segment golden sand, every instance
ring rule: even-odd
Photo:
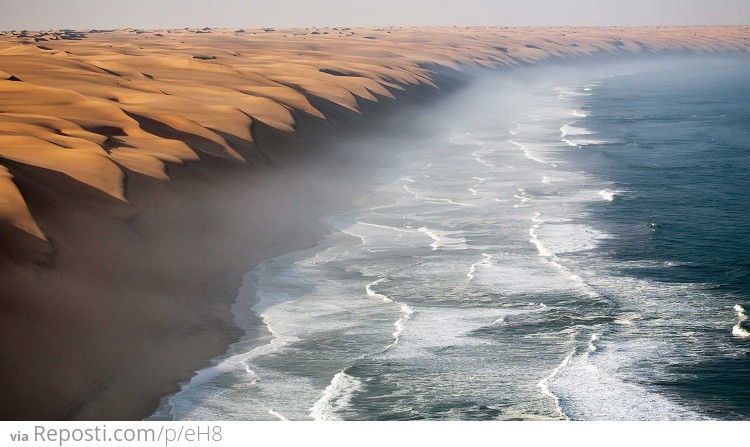
[[[125,202],[126,174],[130,171],[166,181],[165,163],[182,163],[216,156],[244,164],[248,161],[227,142],[227,134],[251,143],[253,123],[258,121],[285,132],[294,132],[295,112],[324,117],[308,100],[315,96],[355,111],[362,101],[378,101],[378,96],[388,97],[409,84],[433,84],[433,67],[481,66],[494,68],[606,52],[733,52],[750,50],[750,30],[746,27],[572,28],[478,28],[293,29],[268,31],[219,29],[142,31],[136,30],[65,32],[0,33],[0,160],[11,160],[32,167],[57,171]],[[39,238],[45,238],[13,182],[13,170],[0,166],[0,219]],[[197,137],[189,141],[146,132],[139,124],[138,117],[153,120],[180,134]]]

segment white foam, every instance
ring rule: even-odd
[[[543,238],[548,249],[557,254],[581,252],[591,250],[599,246],[603,240],[613,237],[607,233],[598,230],[588,225],[583,224],[556,222],[549,221],[541,229],[537,223],[535,232],[538,237]]]
[[[365,222],[357,221],[356,224],[376,228],[389,230],[394,231],[399,233],[408,232],[413,232],[413,230],[406,229],[402,228],[400,228],[384,225]]]
[[[642,318],[641,314],[635,313],[628,313],[621,315],[612,322],[617,325],[630,326],[634,326],[634,321]]]
[[[590,93],[580,92],[568,87],[555,87],[553,90],[558,94],[558,98],[563,99],[568,99],[577,97],[590,96]]]
[[[412,190],[408,185],[405,184],[401,187],[410,194],[416,199],[425,201],[429,203],[445,203],[447,204],[465,207],[476,207],[476,205],[468,203],[463,202],[455,201],[451,199],[443,198],[438,198],[420,195],[420,194]]]
[[[493,256],[482,252],[483,259],[471,265],[469,271],[466,275],[469,280],[474,280],[477,269],[483,266],[489,265],[493,257]]]
[[[582,138],[565,138],[561,140],[569,146],[582,148],[580,147],[591,145],[600,145],[609,144],[611,141],[603,140],[592,139]]]
[[[403,316],[394,323],[395,330],[392,334],[394,338],[394,341],[385,347],[381,352],[385,352],[394,346],[399,342],[401,334],[405,328],[405,324],[411,317],[413,313],[413,308],[406,304],[397,302],[385,295],[374,291],[372,287],[387,281],[387,278],[381,278],[365,286],[367,296],[381,299],[383,302],[391,304],[397,304]]]
[[[530,201],[533,197],[526,193],[526,191],[522,188],[518,188],[517,190],[517,194],[514,194],[514,198],[519,199],[519,203],[515,204],[513,208],[527,207]]]
[[[558,292],[562,294],[582,292],[588,294],[579,284],[567,278],[568,273],[562,268],[552,263],[549,258],[542,257],[538,258],[523,254],[506,255],[495,255],[491,261],[483,265],[473,273],[475,278],[468,280],[478,288],[503,297],[519,296],[524,297],[531,295],[548,294],[552,292]],[[534,305],[535,310],[547,310],[547,306]]]
[[[541,390],[543,394],[553,399],[556,410],[564,419],[569,420],[570,418],[566,415],[561,406],[560,398],[551,392],[549,385],[551,379],[552,380],[571,360],[576,351],[574,349],[568,354],[556,368],[554,368],[550,374],[539,381],[537,385]]]
[[[431,250],[446,249],[466,249],[466,242],[465,238],[452,236],[453,233],[440,231],[431,229],[425,226],[418,228],[418,231],[423,233],[432,239],[434,241],[430,244]]]
[[[383,350],[383,352],[390,349],[394,346],[400,341],[401,335],[405,329],[406,322],[410,319],[413,314],[413,308],[407,304],[401,303],[400,305],[400,309],[402,313],[402,317],[397,320],[394,324],[395,329],[393,333],[394,341]]]
[[[733,307],[738,316],[739,320],[737,324],[733,326],[732,330],[732,334],[737,337],[744,338],[750,338],[750,328],[747,323],[748,318],[745,309],[742,305],[737,304]]]
[[[589,342],[587,346],[587,350],[589,353],[594,352],[598,349],[597,348],[595,344],[595,342],[599,339],[600,335],[595,333],[591,335]]]
[[[593,135],[593,132],[585,128],[574,126],[575,122],[572,122],[565,125],[560,128],[561,136],[561,141],[572,147],[578,147],[588,145],[603,144],[607,144],[609,141],[589,138],[586,138],[587,135]]]
[[[605,189],[598,191],[598,195],[602,197],[605,200],[610,202],[613,201],[616,196],[622,192],[620,191],[616,191]]]
[[[272,409],[269,409],[268,413],[273,416],[279,420],[284,421],[288,421],[288,419],[281,414],[276,411]]]
[[[182,390],[198,387],[223,374],[240,371],[244,371],[248,378],[247,381],[251,383],[256,382],[259,378],[252,369],[248,366],[248,362],[252,359],[276,350],[282,346],[296,340],[294,336],[286,336],[277,331],[271,319],[267,314],[263,313],[261,308],[257,304],[254,308],[261,316],[266,327],[273,337],[268,343],[257,347],[249,351],[230,355],[220,360],[212,366],[197,371],[188,383],[181,386]]]
[[[477,196],[478,194],[477,188],[483,184],[486,180],[486,179],[479,177],[474,176],[476,177],[472,177],[472,179],[477,181],[476,183],[472,185],[473,186],[467,189],[473,194],[471,195]]]
[[[478,150],[471,153],[474,158],[476,162],[484,166],[492,168],[496,167],[495,164],[485,159],[482,155],[487,155],[495,151],[487,149],[483,148]]]
[[[385,295],[375,292],[372,287],[377,285],[388,280],[385,278],[381,278],[365,286],[367,296],[375,298],[380,298],[386,303],[393,303],[394,301],[390,298]]]
[[[536,233],[537,227],[538,229],[539,224],[534,224],[529,230],[529,234],[531,238],[530,241],[536,248],[538,252],[539,256],[546,257],[552,257],[553,253],[546,248]]]
[[[362,245],[367,245],[367,241],[363,235],[354,233],[355,232],[350,231],[347,229],[338,229],[343,233],[349,235],[356,238],[360,239]]]
[[[560,128],[561,135],[562,139],[568,136],[589,135],[593,133],[590,130],[580,127],[573,126],[574,122],[566,124]]]
[[[594,87],[601,85],[601,82],[599,81],[595,81],[586,85],[585,85],[583,90],[589,92],[587,91],[592,91]]]
[[[424,200],[431,203],[444,203],[457,206],[466,207],[477,207],[477,205],[469,203],[463,202],[455,201],[451,199],[441,198],[436,198],[432,197],[424,196]]]
[[[561,224],[548,225],[549,228],[560,228],[573,229],[574,231],[564,231],[555,235],[551,240],[553,243],[551,247],[544,243],[539,235],[542,225],[545,221],[541,219],[541,215],[538,211],[532,218],[533,225],[528,232],[530,238],[529,242],[533,244],[537,250],[538,254],[543,260],[543,262],[553,267],[563,274],[573,285],[579,291],[593,298],[600,298],[599,293],[581,277],[562,264],[556,253],[580,251],[592,248],[590,244],[595,244],[591,239],[587,238],[575,237],[575,231],[583,228],[592,232],[594,238],[602,237],[603,233],[598,232],[586,226]]]
[[[545,312],[545,310],[537,306],[526,306],[515,308],[492,308],[452,307],[448,313],[444,307],[434,307],[426,306],[419,308],[409,323],[406,334],[399,343],[398,348],[383,353],[381,359],[397,359],[426,367],[434,361],[441,362],[441,356],[437,353],[440,349],[448,347],[456,347],[467,348],[473,346],[485,346],[487,341],[480,338],[469,336],[476,330],[490,326],[502,324],[502,320],[509,315],[519,315],[532,313]],[[472,365],[463,363],[455,365],[457,371],[461,369],[472,370]],[[404,386],[418,385],[419,381],[407,381]]]
[[[309,416],[317,421],[333,421],[342,419],[335,413],[339,410],[345,408],[349,405],[354,394],[362,388],[362,382],[342,371],[335,375],[329,384],[322,393],[320,399],[314,403],[310,410]]]
[[[612,350],[613,344],[607,344],[603,350],[594,343],[599,341],[599,334],[592,334],[585,348],[581,346],[573,351],[547,381],[548,392],[559,399],[561,410],[572,420],[646,420],[650,421],[663,420],[699,420],[705,417],[668,399],[664,395],[650,391],[637,383],[620,377],[619,370],[625,361],[621,356],[631,352],[620,353]],[[655,346],[649,346],[651,350],[658,351]]]
[[[538,163],[545,164],[549,164],[548,161],[541,158],[528,149],[525,144],[520,143],[513,140],[508,140],[508,142],[520,148],[523,152],[525,157],[529,159]]]

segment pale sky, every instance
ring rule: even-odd
[[[145,29],[195,27],[270,27],[424,25],[647,25],[750,24],[750,0],[452,0],[379,0],[375,1],[353,0],[220,0],[206,1],[184,0],[132,0],[122,1],[100,0],[0,0],[0,30],[68,28],[74,29],[91,28],[107,29],[128,27]]]

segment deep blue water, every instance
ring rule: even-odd
[[[240,324],[249,312],[261,315],[269,333],[257,340],[254,329],[170,399],[157,416],[178,419],[313,419],[384,420],[457,419],[461,420],[556,419],[652,420],[750,419],[750,328],[742,321],[750,304],[750,61],[706,57],[575,67],[532,67],[488,77],[444,104],[423,112],[413,137],[404,130],[349,144],[352,151],[390,146],[401,155],[393,168],[379,170],[371,195],[360,206],[325,219],[332,233],[315,247],[269,260],[248,274],[234,309]]]
[[[603,220],[630,230],[631,237],[621,238],[616,249],[619,259],[646,259],[678,262],[674,268],[647,270],[641,273],[665,281],[689,281],[714,284],[722,289],[747,294],[750,289],[750,259],[747,255],[750,248],[750,84],[750,67],[729,65],[720,70],[713,68],[688,74],[666,70],[612,78],[586,101],[586,107],[597,112],[585,120],[586,124],[618,142],[591,149],[599,159],[595,163],[585,160],[591,171],[613,180],[617,187],[631,191],[612,206],[597,210]],[[592,154],[579,154],[583,160]]]
[[[592,113],[583,120],[584,125],[614,142],[606,145],[589,146],[575,158],[593,174],[613,181],[613,189],[624,191],[610,204],[592,206],[592,217],[619,236],[600,247],[615,264],[630,261],[652,261],[647,267],[624,269],[623,274],[668,283],[690,283],[712,292],[705,297],[731,309],[736,303],[750,309],[750,140],[750,63],[739,61],[714,60],[708,63],[695,62],[663,67],[635,74],[610,78],[597,87],[594,94],[586,98],[584,108]],[[722,327],[702,333],[703,337],[722,339],[737,350],[736,355],[726,355],[722,352],[701,352],[702,360],[695,365],[674,361],[668,367],[669,374],[656,382],[700,403],[702,408],[720,417],[750,418],[750,343]]]

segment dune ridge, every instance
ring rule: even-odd
[[[356,199],[358,178],[344,152],[331,153],[321,162],[324,145],[357,129],[377,134],[385,116],[410,98],[416,101],[448,88],[468,67],[503,68],[551,60],[613,54],[698,53],[750,53],[750,27],[550,28],[474,28],[349,28],[236,30],[220,29],[0,32],[0,338],[0,387],[5,397],[0,404],[3,419],[121,419],[147,416],[161,398],[238,337],[229,308],[243,272],[255,262],[311,243],[323,233],[316,225],[327,194],[345,205]],[[301,179],[305,174],[330,179],[330,183],[313,190]]]
[[[216,29],[144,31],[140,30],[35,32],[5,32],[0,37],[0,158],[59,172],[121,200],[126,200],[124,172],[130,171],[160,179],[168,179],[165,164],[179,164],[207,157],[220,157],[240,164],[255,163],[251,154],[236,151],[223,135],[230,135],[252,144],[254,122],[261,122],[284,132],[294,132],[295,122],[292,111],[324,117],[308,100],[312,95],[356,112],[360,101],[378,101],[376,95],[390,97],[392,90],[402,90],[406,84],[434,84],[431,71],[425,65],[451,67],[470,66],[499,67],[538,62],[555,57],[576,57],[601,52],[733,52],[750,50],[749,30],[743,27],[566,28],[387,28],[375,29],[237,30]],[[6,180],[0,190],[0,215],[7,222],[39,238],[45,238],[14,186]],[[189,142],[144,131],[133,115],[156,121],[192,137]],[[196,143],[198,139],[211,141],[210,145]]]

